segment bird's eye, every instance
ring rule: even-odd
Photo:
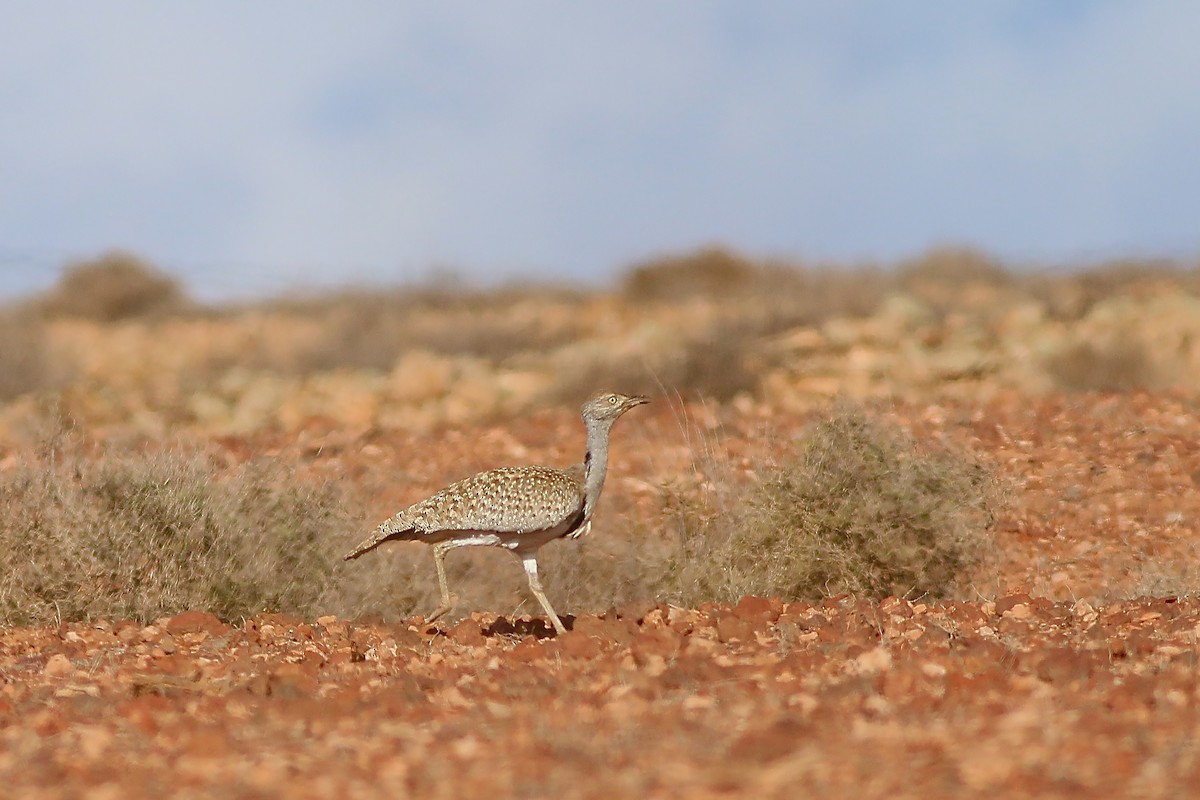
[[[608,400],[611,405],[615,405],[617,402],[617,397],[614,395],[610,395],[608,399]]]

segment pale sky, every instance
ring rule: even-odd
[[[811,259],[893,261],[942,242],[968,243],[1017,261],[1062,262],[1132,254],[1194,256],[1200,252],[1200,5],[1191,0],[839,2],[562,2],[437,3],[143,2],[68,3],[0,0],[0,297],[51,285],[65,261],[119,247],[134,251],[181,278],[197,296],[213,298],[345,282],[397,283],[443,268],[488,282],[518,277],[600,282],[643,257],[720,242],[753,254]]]

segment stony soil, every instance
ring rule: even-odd
[[[1191,794],[1200,776],[1200,695],[1197,684],[1200,625],[1196,553],[1200,514],[1200,401],[1193,395],[1028,395],[999,392],[984,400],[896,406],[893,413],[918,434],[956,441],[989,458],[1009,484],[1009,505],[997,526],[1002,556],[978,581],[978,598],[957,601],[833,598],[813,605],[762,598],[694,609],[645,604],[565,617],[571,630],[557,638],[540,620],[478,612],[444,625],[263,615],[229,624],[198,610],[145,625],[124,620],[0,632],[0,795],[30,797],[506,796],[605,797],[1177,797]],[[277,438],[278,452],[379,491],[373,515],[470,467],[499,460],[566,463],[577,422],[566,412],[538,415],[520,424],[467,426],[455,432],[304,433]],[[619,428],[608,508],[612,517],[652,507],[654,483],[687,473],[691,453],[668,406]],[[688,418],[717,426],[731,456],[760,444],[765,419],[776,440],[803,425],[803,415],[743,403],[706,422],[701,408]],[[269,437],[224,440],[231,453],[270,450]]]

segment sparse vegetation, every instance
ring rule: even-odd
[[[230,620],[266,609],[310,613],[343,606],[334,583],[332,542],[348,525],[345,505],[334,486],[296,482],[283,465],[269,461],[248,462],[221,476],[209,455],[196,449],[91,454],[68,437],[60,437],[42,453],[1,474],[3,513],[0,517],[0,564],[5,576],[0,592],[0,617],[6,625],[126,617],[146,620],[192,608],[208,610]]]
[[[745,501],[716,506],[676,497],[674,503],[681,547],[672,570],[671,594],[688,605],[707,600],[732,601],[745,595],[811,598],[848,592],[870,597],[948,595],[992,552],[990,527],[996,508],[996,487],[990,473],[965,455],[931,444],[918,442],[856,407],[840,402],[828,418],[815,424],[794,452],[778,466],[765,472],[751,491],[725,486],[726,491],[738,491]]]
[[[94,451],[59,431],[38,456],[2,473],[4,512],[0,527],[0,567],[7,577],[0,595],[0,619],[9,624],[129,617],[145,620],[197,607],[231,620],[267,609],[313,617],[323,613],[396,615],[429,610],[436,594],[433,570],[423,551],[381,556],[347,571],[337,557],[361,531],[347,498],[333,485],[298,479],[283,463],[256,459],[229,469],[200,448]],[[548,548],[545,566],[547,585],[572,610],[596,609],[635,600],[670,599],[692,604],[707,600],[734,600],[746,594],[811,597],[844,591],[871,594],[944,595],[989,551],[988,516],[993,510],[994,488],[987,473],[961,455],[922,447],[858,410],[840,405],[831,418],[815,425],[798,452],[767,474],[751,492],[728,483],[718,487],[728,503],[715,514],[695,505],[676,506],[680,537],[620,537],[586,544]],[[519,570],[497,569],[498,552],[453,558],[451,565],[466,608],[520,606],[527,601]]]
[[[1189,544],[1182,553],[1176,553],[1174,558],[1148,560],[1142,563],[1133,571],[1134,581],[1125,591],[1117,593],[1116,597],[1125,598],[1180,598],[1200,596],[1200,546]]]
[[[27,416],[44,399],[97,430],[103,442],[125,434],[252,436],[261,431],[314,434],[333,428],[376,435],[464,426],[578,400],[600,386],[709,401],[743,416],[807,412],[835,391],[914,402],[964,396],[982,385],[1002,393],[1045,392],[1048,374],[1063,391],[1195,390],[1200,336],[1196,268],[1154,261],[1116,262],[1074,272],[1025,274],[1008,271],[992,256],[966,248],[938,248],[888,269],[859,266],[827,269],[708,248],[637,263],[608,292],[515,286],[487,289],[441,284],[270,300],[195,313],[177,281],[132,255],[115,252],[69,266],[54,291],[0,313],[0,402],[38,391],[43,397],[0,406],[4,491],[4,536],[16,553],[32,530],[55,532],[37,550],[43,574],[11,553],[10,609],[78,616],[127,613],[143,617],[195,603],[230,615],[271,607],[385,615],[427,610],[435,589],[426,556],[382,556],[345,574],[328,563],[356,529],[337,490],[289,478],[287,463],[257,462],[231,470],[199,450],[89,454],[68,449],[29,456]],[[952,469],[956,456],[903,439],[874,419],[838,413],[752,486],[714,476],[713,494],[726,493],[723,507],[686,492],[674,497],[683,551],[668,539],[605,540],[548,549],[547,586],[569,609],[654,597],[731,600],[746,592],[811,596],[844,590],[863,593],[945,593],[985,547],[965,533],[987,527],[968,521],[991,501],[987,481]],[[520,576],[484,553],[453,558],[475,583],[475,608],[528,603]],[[298,549],[281,553],[275,515],[328,522],[319,555],[307,543],[307,523],[285,533]],[[274,580],[280,574],[303,575],[303,591]],[[232,571],[233,562],[259,564],[265,572]],[[100,547],[107,540],[124,542],[125,556]],[[183,560],[171,567],[165,553],[178,545]],[[285,558],[314,559],[310,573]],[[204,575],[235,575],[220,587]],[[142,605],[127,605],[130,585]]]
[[[767,333],[802,324],[816,324],[833,316],[868,316],[895,286],[894,278],[882,271],[870,268],[812,269],[798,263],[769,260],[752,260],[724,248],[711,247],[675,256],[666,256],[634,265],[621,277],[620,290],[623,299],[640,305],[673,304],[689,301],[718,301],[726,311],[725,319],[736,318],[739,326]]]

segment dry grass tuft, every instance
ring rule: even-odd
[[[1172,558],[1158,558],[1142,563],[1134,573],[1135,578],[1132,584],[1124,591],[1113,594],[1116,600],[1149,597],[1161,598],[1166,597],[1184,598],[1200,596],[1200,546],[1188,544],[1182,553],[1174,553]]]
[[[179,282],[133,254],[120,251],[114,251],[92,259],[68,265],[59,283],[42,298],[41,305],[47,314],[79,317],[108,322],[131,318],[172,313],[188,308],[190,304]]]
[[[146,620],[192,608],[204,609],[230,620],[266,609],[303,614],[361,610],[339,585],[344,578],[336,570],[337,533],[351,527],[346,505],[334,485],[302,482],[275,461],[256,461],[222,472],[209,454],[197,449],[89,454],[83,446],[61,435],[37,456],[2,474],[3,514],[0,518],[0,567],[6,576],[0,592],[0,618],[6,625],[129,617]]]
[[[667,589],[673,598],[690,605],[707,600],[733,601],[745,595],[811,598],[848,592],[866,596],[942,596],[952,593],[969,572],[992,554],[991,526],[998,497],[995,481],[987,470],[963,454],[923,443],[843,402],[824,420],[814,425],[799,447],[744,494],[744,500],[719,507],[699,505],[692,499],[675,497],[673,506],[681,541]],[[725,485],[716,491],[741,492],[741,488]]]

